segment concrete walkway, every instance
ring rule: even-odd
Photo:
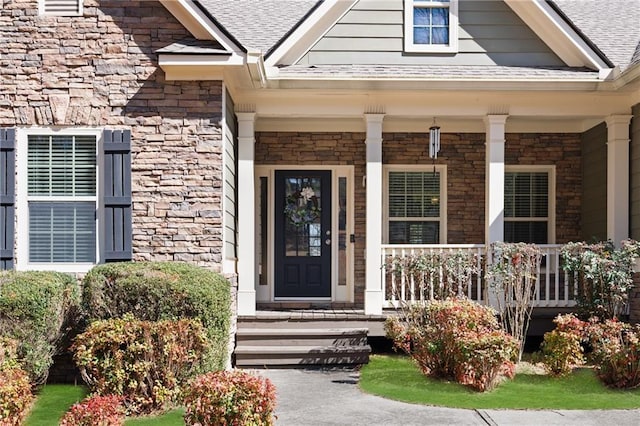
[[[611,425],[622,426],[640,425],[640,410],[577,411],[573,410],[533,411],[505,410],[470,410],[423,406],[393,401],[363,393],[358,387],[359,371],[335,369],[331,370],[269,369],[271,370],[257,370],[258,374],[269,378],[277,388],[277,425],[287,426],[324,425],[374,426],[445,425],[542,425],[546,426],[565,425]]]

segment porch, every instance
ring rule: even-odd
[[[577,132],[546,134],[506,133],[506,115],[488,115],[481,122],[486,132],[442,133],[444,147],[439,158],[430,162],[421,133],[390,132],[383,135],[383,114],[365,114],[365,132],[278,132],[271,130],[256,131],[256,113],[239,113],[239,215],[237,272],[238,276],[238,316],[253,317],[264,302],[286,308],[289,302],[311,309],[316,303],[336,307],[362,308],[365,315],[383,315],[386,309],[397,309],[401,303],[427,299],[416,286],[416,280],[382,268],[390,256],[410,256],[418,252],[463,250],[475,253],[479,265],[485,265],[487,244],[498,241],[541,241],[544,257],[535,291],[536,309],[570,309],[575,306],[576,287],[562,269],[559,253],[559,243],[597,238],[619,241],[628,236],[628,194],[617,189],[628,186],[628,178],[609,179],[595,201],[587,197],[591,187],[583,182],[583,147],[589,137]],[[599,157],[608,169],[624,169],[616,159],[625,158],[622,128],[629,123],[613,119],[598,127],[597,141],[608,148],[608,158]],[[313,191],[313,220],[303,232],[290,232],[285,214],[290,197],[299,203],[304,191]],[[485,280],[480,272],[464,291],[473,300],[490,303]],[[534,190],[507,193],[508,179],[530,178],[531,188],[544,187],[544,202]],[[584,224],[582,205],[598,205],[597,225]],[[507,211],[516,209],[507,203],[525,197],[528,213],[520,216]],[[308,276],[325,285],[318,293],[305,290]],[[414,197],[421,197],[420,214],[409,213]],[[287,293],[279,285],[297,282],[301,290]],[[518,226],[526,225],[535,230],[521,238]],[[404,193],[392,192],[398,182],[407,181]],[[411,178],[423,181],[422,186],[410,186]],[[407,245],[412,240],[430,244]],[[309,263],[317,257],[318,265]],[[404,207],[406,214],[396,213]]]

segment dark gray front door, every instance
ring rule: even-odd
[[[275,297],[323,298],[331,296],[331,171],[288,170],[275,172]]]

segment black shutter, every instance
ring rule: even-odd
[[[103,187],[105,227],[105,252],[103,257],[106,262],[123,261],[132,260],[132,208],[131,185],[131,130],[104,130],[103,135],[103,142],[104,172]]]
[[[0,128],[0,270],[4,270],[13,269],[14,263],[14,243],[15,231],[14,227],[15,211],[15,128]]]

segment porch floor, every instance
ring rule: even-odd
[[[384,321],[388,315],[393,314],[393,311],[385,312],[381,315],[369,315],[365,314],[363,309],[343,308],[337,309],[331,308],[313,309],[263,309],[257,310],[255,316],[247,317],[239,317],[240,320],[245,319],[270,320],[300,320],[304,321],[315,320],[334,320],[338,321],[351,320],[359,320],[366,321],[370,320],[377,321]]]

